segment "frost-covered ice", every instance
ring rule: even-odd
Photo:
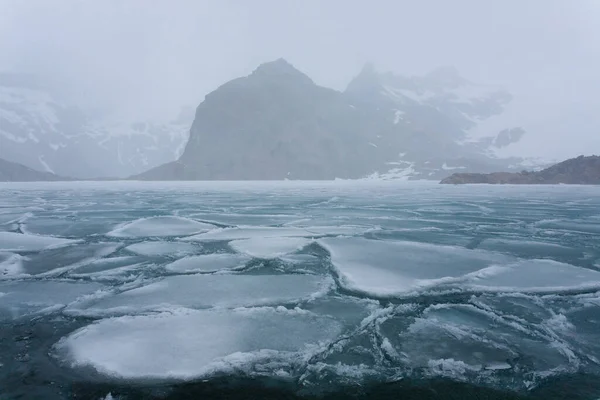
[[[56,347],[57,355],[73,367],[89,366],[106,375],[123,378],[189,379],[208,375],[221,371],[229,372],[235,369],[249,369],[250,365],[271,362],[278,360],[290,368],[290,364],[335,338],[341,331],[339,324],[332,318],[317,316],[306,311],[266,308],[253,309],[186,311],[147,316],[128,316],[102,320],[83,328],[60,341]]]
[[[118,237],[170,237],[192,235],[201,232],[206,232],[215,228],[215,226],[190,219],[172,216],[159,216],[157,217],[143,218],[126,224],[108,233],[107,236]]]
[[[8,232],[0,232],[0,251],[36,251],[70,245],[78,242],[73,240],[54,237],[33,235]]]
[[[68,311],[80,315],[92,315],[133,314],[154,310],[177,307],[197,308],[224,307],[228,308],[250,306],[275,305],[293,303],[322,294],[331,286],[331,281],[321,276],[309,275],[228,275],[222,274],[212,275],[202,274],[200,275],[184,275],[167,277],[157,282],[123,292],[116,295],[92,300],[87,304],[81,303]]]
[[[279,257],[300,250],[312,242],[311,241],[303,238],[285,237],[275,238],[256,238],[239,240],[235,240],[229,243],[229,244],[234,250],[256,258],[270,259]]]
[[[185,257],[177,260],[165,266],[168,271],[178,273],[201,272],[214,272],[222,270],[228,270],[243,267],[251,258],[245,255],[225,253],[216,253],[212,254],[209,254]]]
[[[127,251],[141,255],[148,256],[154,256],[167,255],[172,256],[192,254],[202,249],[198,246],[189,243],[179,242],[151,241],[149,242],[145,242],[133,244],[125,248]]]

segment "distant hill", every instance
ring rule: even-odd
[[[513,97],[499,88],[473,84],[462,78],[454,68],[441,68],[421,77],[405,77],[389,73],[381,74],[368,64],[343,92],[319,86],[285,60],[280,59],[259,66],[252,74],[228,82],[209,94],[197,109],[185,150],[179,159],[131,177],[143,180],[254,180],[364,178],[442,179],[452,170],[487,172],[505,169],[515,171],[522,169],[520,158],[502,159],[494,156],[494,149],[511,145],[524,135],[525,131],[518,127],[509,127],[479,140],[467,140],[469,131],[481,121],[501,113]]]
[[[61,177],[51,173],[38,171],[25,166],[21,164],[7,161],[0,158],[0,182],[17,182],[40,181],[55,181],[70,180],[67,178]]]
[[[440,183],[445,184],[581,184],[600,185],[600,156],[581,156],[576,158],[570,159],[537,172],[531,172],[525,171],[517,173],[499,172],[487,174],[475,173],[456,173],[447,178],[443,179]]]

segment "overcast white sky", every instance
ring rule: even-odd
[[[467,79],[480,83],[501,84],[517,97],[505,117],[512,123],[525,126],[529,133],[522,145],[522,150],[551,157],[565,157],[581,153],[600,153],[600,0],[418,0],[210,0],[0,0],[0,69],[43,74],[63,84],[69,94],[86,105],[115,107],[140,116],[170,114],[187,104],[196,106],[206,94],[228,80],[249,73],[260,63],[283,57],[321,84],[342,90],[367,60],[373,62],[379,70],[408,74],[421,74],[441,65],[455,65]]]

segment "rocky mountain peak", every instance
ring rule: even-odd
[[[346,93],[352,94],[363,95],[367,94],[371,92],[378,92],[381,87],[381,78],[375,67],[372,63],[366,63],[363,67],[359,73],[347,86]]]
[[[294,67],[293,65],[283,58],[279,58],[279,59],[259,65],[253,72],[251,76],[252,77],[263,79],[272,79],[293,81],[291,80],[301,81],[305,83],[313,83],[313,81],[306,75]]]

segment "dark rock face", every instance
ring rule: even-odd
[[[47,172],[42,172],[34,170],[21,164],[15,163],[0,159],[0,182],[17,182],[40,181],[51,181],[68,180]]]
[[[550,167],[538,172],[532,172],[524,171],[519,173],[497,172],[488,174],[474,173],[456,173],[447,178],[443,179],[440,183],[445,184],[552,184],[587,184],[596,185],[600,184],[600,156],[581,156],[576,158],[570,159]]]
[[[476,143],[464,141],[467,131],[480,121],[501,113],[512,97],[508,93],[469,83],[452,68],[442,68],[422,77],[407,77],[378,73],[369,65],[341,92],[316,85],[310,78],[282,59],[260,65],[251,75],[230,81],[208,95],[197,108],[187,145],[181,157],[176,161],[159,166],[131,178],[146,180],[258,180],[359,178],[368,177],[419,179],[442,179],[451,170],[490,172],[519,164],[518,159],[499,159],[489,155],[488,147],[509,144],[518,140],[525,131],[512,135],[508,130],[496,144],[495,135]]]

